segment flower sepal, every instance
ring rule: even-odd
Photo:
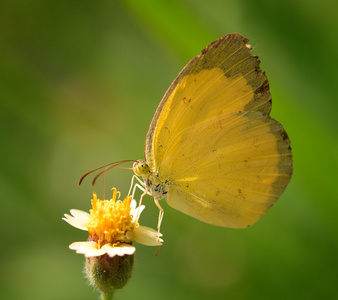
[[[111,257],[107,254],[103,254],[105,255],[88,257],[86,259],[86,274],[91,284],[103,293],[108,295],[113,294],[115,290],[123,288],[127,283],[131,276],[133,267],[134,259],[134,255],[125,255],[121,256],[117,255]]]

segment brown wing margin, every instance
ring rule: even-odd
[[[146,136],[145,149],[145,157],[151,169],[153,169],[152,155],[153,145],[153,137],[156,127],[158,118],[168,97],[176,86],[185,75],[196,73],[202,69],[209,69],[213,67],[218,67],[224,71],[225,75],[229,78],[240,73],[246,74],[246,78],[249,84],[255,88],[255,95],[253,100],[246,105],[245,110],[255,110],[260,111],[264,114],[269,115],[271,108],[271,96],[269,90],[269,84],[264,72],[260,70],[258,57],[250,54],[253,48],[248,45],[248,39],[237,33],[233,33],[220,38],[216,40],[203,49],[200,54],[194,57],[182,70],[174,80],[166,92],[159,105],[154,115]],[[225,65],[229,65],[229,59],[236,61],[231,68],[225,68]],[[218,64],[209,65],[212,56],[212,62],[218,61]],[[248,74],[248,70],[255,70],[252,73]],[[263,97],[265,100],[261,101]]]

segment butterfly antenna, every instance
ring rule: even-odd
[[[106,167],[103,174],[102,183],[103,198],[104,200],[105,198],[105,184],[106,170],[108,170],[109,167]],[[92,187],[94,185],[93,181],[92,183]]]
[[[95,177],[92,183],[93,186],[97,178],[98,177],[102,174],[106,172],[108,170],[112,168],[116,167],[121,164],[124,163],[129,162],[133,162],[137,160],[124,160],[122,161],[114,162],[97,168],[90,171],[84,174],[80,179],[78,185],[81,185],[82,181],[89,175],[92,173],[97,171],[103,168],[107,168],[105,170],[101,172],[97,175]],[[125,169],[131,169],[133,168],[120,167],[118,168]]]
[[[104,180],[106,172],[110,169],[118,166],[114,165],[111,165],[106,167],[105,168],[105,169],[96,175],[92,181],[92,186],[94,186],[97,179],[103,174],[103,180]],[[120,168],[122,167],[117,167]]]

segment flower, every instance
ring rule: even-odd
[[[74,242],[68,247],[80,254],[84,254],[87,257],[97,257],[106,254],[110,257],[118,256],[133,255],[136,249],[132,244],[134,242],[149,246],[161,246],[163,241],[160,237],[163,235],[151,228],[139,225],[138,219],[145,206],[136,207],[136,201],[130,196],[125,197],[122,201],[117,199],[120,194],[114,187],[112,199],[108,200],[99,200],[96,193],[93,191],[92,208],[89,213],[79,210],[74,209],[70,210],[71,215],[65,214],[63,220],[75,227],[79,229],[88,231],[89,235],[88,241]]]
[[[71,215],[65,214],[63,220],[75,227],[79,229],[88,231],[89,235],[88,241],[74,242],[68,247],[78,253],[84,254],[86,258],[86,263],[85,268],[87,277],[90,283],[102,292],[102,299],[111,299],[115,291],[124,287],[131,277],[133,268],[135,248],[131,243],[136,242],[144,245],[153,246],[160,246],[163,241],[160,237],[163,235],[151,228],[140,226],[138,221],[141,213],[145,207],[141,206],[137,207],[136,201],[132,199],[132,196],[127,196],[122,200],[118,200],[120,193],[113,187],[113,192],[112,199],[108,200],[99,200],[96,193],[93,191],[92,208],[89,213],[74,209],[70,210]]]

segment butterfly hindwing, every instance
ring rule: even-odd
[[[158,107],[147,134],[145,152],[146,161],[153,173],[158,174],[160,181],[169,183],[166,198],[169,205],[185,213],[208,223],[230,227],[245,227],[255,222],[278,198],[284,190],[291,177],[292,171],[292,159],[289,140],[281,124],[270,117],[271,99],[268,82],[264,72],[260,71],[258,58],[250,54],[252,48],[247,44],[248,40],[238,34],[231,34],[213,42],[187,64],[171,85]]]

